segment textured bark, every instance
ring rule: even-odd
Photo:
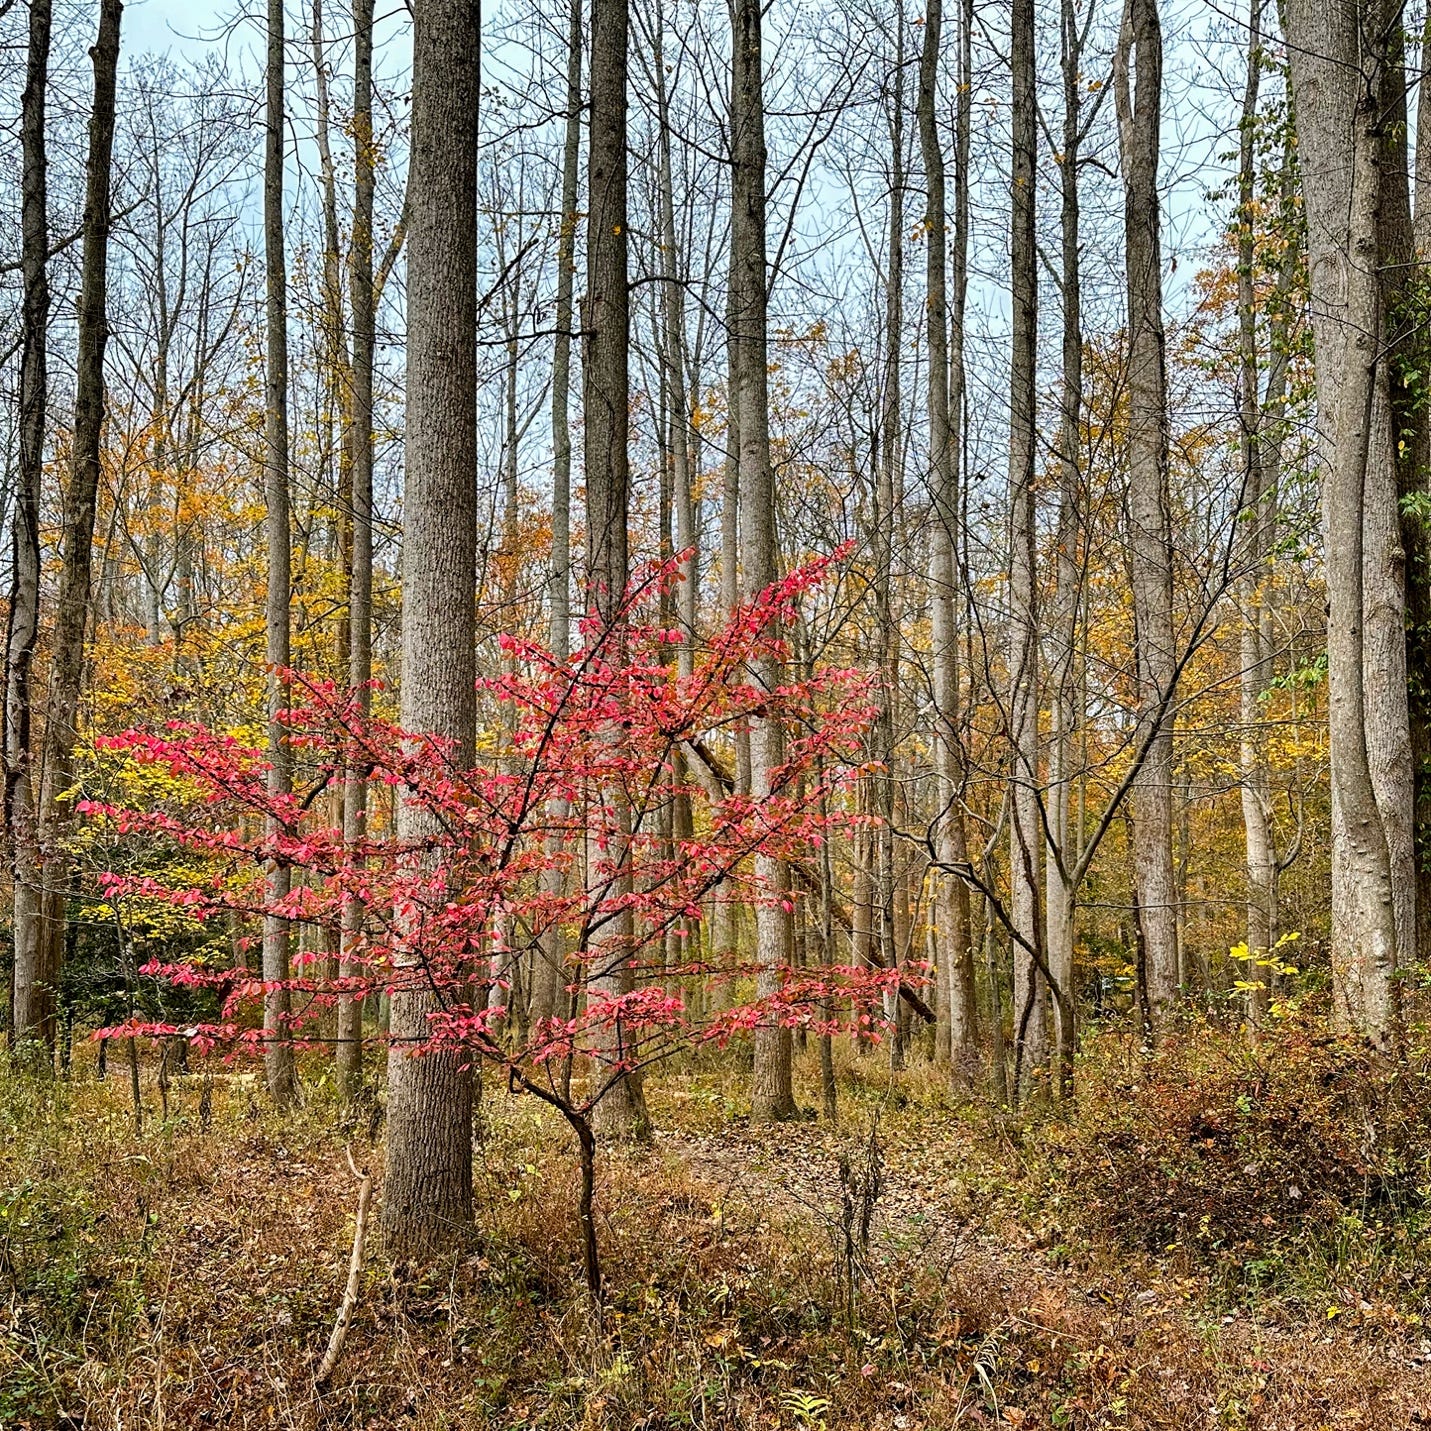
[[[43,963],[41,871],[31,747],[33,657],[38,639],[40,563],[39,518],[47,410],[47,329],[49,313],[47,167],[45,115],[52,18],[51,0],[30,0],[26,78],[21,107],[21,276],[23,285],[19,414],[19,459],[12,517],[12,572],[7,633],[5,713],[5,813],[12,878],[13,963],[10,1038],[14,1048],[34,1042],[52,1049],[56,1034],[54,972]]]
[[[692,420],[691,393],[687,380],[685,281],[688,269],[683,265],[677,228],[669,89],[664,54],[663,21],[658,9],[652,18],[652,60],[658,124],[658,170],[664,334],[662,349],[663,374],[669,412],[670,499],[674,517],[674,553],[680,555],[679,572],[681,580],[674,594],[674,619],[682,637],[675,656],[678,674],[685,679],[693,673],[699,575],[694,490],[696,428]],[[692,834],[692,804],[685,792],[689,776],[683,753],[679,750],[673,753],[670,834],[674,841],[688,840]],[[672,963],[680,963],[698,951],[699,924],[685,922],[671,927],[669,941]]]
[[[94,74],[93,103],[89,126],[80,287],[78,298],[75,406],[69,481],[64,494],[62,566],[53,635],[39,824],[43,866],[42,964],[52,984],[60,976],[65,945],[66,901],[71,862],[62,845],[72,807],[68,794],[73,784],[78,710],[83,675],[85,638],[92,583],[94,533],[105,400],[104,355],[108,334],[106,311],[108,250],[111,224],[111,176],[122,5],[116,0],[102,0],[96,42],[91,51]]]
[[[1172,606],[1172,552],[1168,499],[1168,431],[1165,341],[1162,312],[1160,218],[1157,174],[1160,140],[1162,41],[1156,0],[1125,0],[1115,68],[1115,87],[1125,198],[1125,253],[1128,341],[1128,519],[1138,679],[1139,734],[1148,749],[1132,796],[1136,834],[1134,866],[1146,958],[1148,1001],[1155,1025],[1177,997],[1179,982],[1176,881],[1173,854],[1172,787],[1174,754],[1171,706],[1177,664]]]
[[[1376,653],[1368,632],[1368,565],[1382,558],[1373,516],[1395,503],[1396,472],[1390,449],[1388,382],[1382,340],[1385,329],[1377,271],[1381,120],[1378,100],[1386,59],[1387,7],[1383,0],[1288,0],[1286,22],[1306,214],[1322,476],[1328,610],[1328,664],[1332,813],[1332,958],[1338,1024],[1387,1050],[1399,1040],[1398,933],[1390,850],[1369,758],[1368,668]]]
[[[1082,608],[1079,541],[1084,518],[1081,429],[1082,409],[1082,332],[1080,172],[1082,142],[1093,115],[1085,120],[1082,109],[1084,44],[1096,9],[1091,4],[1081,26],[1074,0],[1062,0],[1060,14],[1063,129],[1059,161],[1061,254],[1062,360],[1058,454],[1059,487],[1053,600],[1047,619],[1049,655],[1049,710],[1045,933],[1045,948],[1050,974],[1060,996],[1054,1000],[1054,1022],[1061,1086],[1066,1089],[1071,1078],[1076,1033],[1073,988],[1074,923],[1078,888],[1077,864],[1081,853],[1070,813],[1073,782],[1078,765],[1079,692],[1076,660]]]
[[[1426,587],[1431,550],[1426,524],[1414,508],[1403,513],[1399,499],[1425,487],[1428,426],[1422,380],[1428,359],[1418,289],[1407,144],[1407,104],[1403,30],[1395,14],[1387,28],[1378,99],[1381,116],[1377,226],[1378,264],[1385,335],[1389,440],[1385,449],[1396,470],[1394,492],[1378,481],[1368,490],[1369,539],[1366,569],[1368,749],[1372,778],[1387,835],[1396,913],[1399,963],[1418,957],[1420,913],[1417,792],[1426,784],[1423,761],[1431,748],[1431,706],[1426,697],[1423,663],[1427,653],[1427,617],[1431,596]],[[1431,812],[1421,811],[1423,834]],[[1417,698],[1411,699],[1413,674]]]
[[[1240,375],[1238,404],[1243,466],[1241,504],[1244,535],[1241,578],[1240,775],[1248,894],[1246,908],[1245,941],[1254,958],[1272,947],[1276,870],[1271,828],[1268,771],[1260,737],[1261,717],[1260,698],[1267,681],[1269,652],[1264,637],[1263,606],[1274,535],[1270,520],[1274,491],[1263,468],[1261,385],[1256,326],[1255,257],[1255,143],[1261,68],[1263,63],[1261,25],[1264,0],[1252,0],[1249,28],[1247,73],[1239,139],[1238,290]],[[1255,1028],[1265,1019],[1269,997],[1268,971],[1250,963],[1244,978],[1253,985],[1247,999],[1248,1023]]]
[[[405,729],[449,738],[458,767],[472,763],[475,737],[476,397],[476,147],[479,86],[479,11],[476,0],[419,0],[414,15],[412,124],[407,279],[407,404],[404,512],[401,722]],[[387,1174],[384,1183],[383,1232],[390,1256],[420,1260],[449,1250],[462,1241],[472,1220],[472,1077],[455,1053],[411,1057],[412,1046],[424,1040],[436,1000],[416,966],[392,996],[388,1086]],[[422,813],[410,803],[399,801],[399,836],[408,840],[422,835]]]
[[[271,796],[291,791],[291,755],[279,713],[289,705],[289,684],[284,674],[291,665],[290,622],[291,562],[289,487],[287,288],[284,227],[284,0],[269,0],[267,16],[266,119],[263,213],[266,290],[265,427],[264,485],[267,574],[265,659],[268,670],[268,789]],[[290,932],[287,920],[269,913],[263,920],[262,974],[269,987],[264,1000],[265,1069],[269,1093],[282,1104],[297,1094],[296,1069],[288,1028],[291,1001],[288,989]],[[292,887],[289,867],[274,861],[268,868],[266,897],[270,906],[286,898]],[[274,818],[269,823],[270,836],[283,833],[283,824]]]
[[[889,121],[890,183],[885,284],[884,368],[878,429],[879,444],[871,509],[871,546],[874,569],[874,598],[878,669],[882,677],[873,734],[876,757],[883,767],[873,779],[879,825],[876,833],[875,908],[878,925],[879,963],[894,968],[903,954],[896,918],[897,880],[894,840],[896,817],[896,739],[900,649],[894,567],[897,509],[902,489],[902,354],[905,198],[904,146],[904,28],[902,6],[896,16],[896,42],[892,68]],[[902,1067],[904,1053],[897,992],[885,994],[885,1014],[891,1025],[889,1044],[891,1067]]]
[[[1403,532],[1407,542],[1406,567],[1408,652],[1413,768],[1415,783],[1415,820],[1417,958],[1431,953],[1431,524],[1411,511],[1403,514]],[[1431,12],[1428,8],[1420,49],[1422,78],[1417,87],[1417,142],[1415,150],[1413,243],[1420,266],[1409,275],[1420,292],[1420,304],[1425,302],[1428,263],[1431,259],[1431,85],[1425,80],[1425,68],[1431,60]],[[1423,410],[1418,413],[1411,463],[1403,465],[1403,484],[1424,495],[1431,491],[1431,417]],[[1422,329],[1414,327],[1402,356],[1424,372],[1431,367],[1431,340]],[[1419,400],[1424,408],[1425,396],[1418,388]],[[1413,315],[1419,304],[1410,305]]]
[[[584,396],[587,557],[590,600],[608,640],[606,660],[620,662],[622,607],[628,577],[630,348],[626,130],[629,9],[625,0],[593,0],[589,158],[589,207],[583,391]],[[593,1126],[603,1139],[644,1138],[650,1130],[639,1072],[611,1073],[627,1056],[619,1023],[607,1036],[610,1041],[596,1051],[593,1078],[610,1085],[593,1111]],[[621,993],[632,988],[627,945],[630,934],[630,915],[608,917],[588,953],[592,968],[591,987],[596,992]],[[600,893],[618,900],[628,887],[629,876],[603,880]]]
[[[553,494],[552,499],[552,551],[548,581],[549,639],[552,652],[562,662],[570,656],[571,504],[572,444],[570,426],[571,350],[581,124],[582,36],[582,0],[571,0],[568,19],[566,106],[562,166],[562,216],[557,249],[557,276],[552,373]],[[565,944],[559,927],[545,933],[535,968],[532,996],[533,1019],[566,1014]],[[565,881],[562,870],[543,871],[542,885],[549,893],[559,894]],[[560,825],[567,815],[566,802],[558,797],[550,804],[552,823]]]
[[[1041,941],[1039,866],[1044,837],[1039,806],[1039,739],[1038,598],[1036,563],[1035,475],[1037,402],[1036,363],[1038,304],[1035,196],[1037,125],[1033,0],[1013,0],[1011,60],[1013,77],[1011,239],[1012,324],[1009,493],[1009,581],[1008,716],[1012,746],[1010,844],[1011,885],[1010,918],[1020,937],[1036,947]],[[1014,1034],[1021,1095],[1048,1062],[1048,983],[1027,949],[1016,946],[1014,958]]]
[[[348,682],[365,716],[371,707],[373,568],[373,519],[375,307],[373,256],[375,161],[372,117],[374,0],[354,0],[352,15],[354,31],[354,206],[348,276],[352,331],[350,424],[348,434],[351,477],[351,553],[348,592]],[[363,1073],[363,1006],[361,998],[343,998],[338,1003],[336,1068],[340,1097],[351,1098],[360,1091]],[[343,837],[350,846],[362,840],[367,823],[368,785],[365,770],[350,767],[345,773],[343,797]],[[362,901],[350,897],[343,907],[339,971],[341,977],[355,977],[362,972],[356,957],[363,930]]]
[[[732,362],[739,426],[740,531],[746,594],[754,597],[777,579],[778,569],[773,471],[770,452],[767,350],[768,265],[766,250],[766,159],[761,7],[758,0],[735,0],[732,10],[731,134],[732,138],[731,315]],[[795,1117],[792,1081],[792,1043],[789,1030],[767,1020],[755,1030],[752,1117],[760,1123]],[[778,991],[789,958],[790,920],[785,910],[764,900],[756,912],[757,995],[767,997]],[[754,719],[750,736],[750,790],[757,801],[770,795],[772,776],[783,757],[783,733],[777,719]],[[780,900],[788,887],[788,872],[780,861],[762,853],[755,860],[756,874],[769,900]],[[777,663],[766,657],[752,664],[754,683],[772,690],[781,679]]]
[[[951,361],[945,162],[937,122],[939,99],[939,58],[943,37],[942,0],[927,3],[919,70],[918,123],[926,189],[926,338],[929,356],[927,402],[930,437],[930,561],[933,686],[936,727],[935,754],[939,809],[936,838],[940,861],[948,867],[966,864],[968,856],[961,802],[964,794],[958,660],[959,438],[963,380],[963,321],[968,219],[967,160],[970,96],[967,80],[971,41],[966,13],[961,13],[957,112],[954,325],[958,334],[957,357]],[[935,874],[936,967],[940,970],[938,1053],[949,1059],[955,1088],[967,1088],[975,1071],[977,1056],[977,1009],[968,884],[946,872]]]

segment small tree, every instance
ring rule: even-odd
[[[736,610],[682,676],[663,656],[684,634],[658,625],[659,594],[680,569],[681,557],[642,574],[612,622],[585,622],[581,650],[564,662],[536,643],[503,638],[516,671],[481,683],[484,692],[511,707],[511,743],[471,770],[454,768],[452,743],[367,715],[356,693],[295,675],[304,701],[283,713],[298,776],[291,793],[270,790],[265,754],[224,733],[181,721],[103,739],[102,747],[170,775],[149,788],[183,793],[140,809],[131,801],[82,801],[87,816],[200,857],[206,876],[181,882],[110,872],[100,880],[107,900],[176,904],[198,921],[220,916],[336,928],[345,905],[363,909],[362,941],[342,978],[304,954],[284,984],[292,1009],[278,1034],[297,1048],[323,1043],[317,1017],[342,999],[422,987],[437,1005],[410,1056],[452,1051],[497,1066],[510,1086],[554,1106],[576,1132],[582,1165],[579,1213],[587,1284],[599,1295],[600,1269],[592,1204],[597,1143],[591,1113],[620,1078],[689,1050],[769,1027],[833,1029],[832,1005],[868,1029],[883,999],[911,970],[782,966],[772,988],[752,996],[753,964],[716,964],[701,950],[699,920],[719,902],[792,904],[792,893],[763,886],[752,871],[757,859],[800,865],[834,828],[857,818],[841,811],[840,792],[867,771],[856,762],[874,710],[870,678],[834,667],[766,691],[745,674],[756,663],[785,657],[778,633],[830,564],[810,562]],[[196,960],[147,963],[143,972],[178,985],[220,988],[220,1016],[202,1026],[134,1019],[100,1036],[186,1037],[202,1048],[260,1052],[272,1034],[254,1014],[275,991],[258,973]],[[356,842],[322,818],[332,803],[318,798],[356,768],[423,813],[418,840],[374,827]],[[743,722],[777,717],[791,737],[765,797],[731,794],[721,748]],[[566,950],[561,975],[567,1006],[557,1017],[519,1018],[513,997],[552,950]],[[691,801],[694,833],[672,846],[659,814],[675,797]],[[277,863],[301,877],[275,902],[263,872]],[[702,981],[734,985],[730,999],[693,1002],[687,994]],[[612,992],[615,960],[628,970],[627,991]],[[684,958],[670,959],[671,933],[685,935]]]

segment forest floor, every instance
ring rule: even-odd
[[[326,1387],[312,1379],[344,1287],[357,1193],[346,1155],[379,1166],[376,1120],[347,1128],[320,1087],[296,1113],[275,1115],[250,1077],[177,1080],[163,1110],[151,1070],[144,1077],[145,1131],[136,1133],[126,1078],[97,1081],[90,1066],[49,1084],[9,1071],[0,1080],[0,1428],[500,1428],[504,1431],[774,1427],[805,1431],[935,1431],[955,1427],[1408,1428],[1431,1425],[1431,1341],[1419,1230],[1371,1220],[1367,1205],[1312,1228],[1258,1211],[1257,1190],[1226,1189],[1249,1226],[1246,1240],[1214,1237],[1223,1169],[1199,1192],[1203,1237],[1138,1248],[1099,1196],[1145,1202],[1151,1219],[1180,1175],[1149,1141],[1133,1149],[1152,1181],[1126,1175],[1117,1135],[1083,1135],[1059,1113],[1022,1121],[951,1103],[927,1068],[892,1078],[873,1059],[841,1067],[841,1121],[752,1128],[742,1117],[740,1072],[690,1072],[653,1081],[654,1142],[603,1155],[597,1201],[607,1296],[598,1310],[580,1286],[572,1141],[541,1105],[488,1089],[477,1125],[477,1242],[467,1254],[420,1275],[395,1276],[373,1244],[345,1354]],[[1291,1187],[1297,1218],[1315,1199],[1315,1153],[1302,1153],[1307,1190]],[[1178,1120],[1154,1109],[1155,1128]]]

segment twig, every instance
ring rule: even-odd
[[[349,1147],[346,1151],[350,1169],[359,1182],[357,1217],[350,1259],[348,1280],[324,1357],[315,1377],[315,1384],[321,1385],[330,1377],[341,1355],[358,1297],[360,1280],[364,1265],[365,1237],[372,1186],[371,1172],[357,1168]]]

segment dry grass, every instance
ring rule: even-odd
[[[478,1245],[458,1260],[403,1285],[374,1257],[343,1362],[322,1392],[311,1381],[344,1281],[355,1199],[343,1144],[372,1159],[367,1127],[346,1131],[321,1097],[296,1114],[276,1118],[249,1084],[219,1080],[205,1127],[196,1082],[171,1091],[171,1117],[136,1136],[122,1080],[98,1084],[88,1069],[49,1089],[10,1073],[0,1086],[0,1424],[17,1428],[505,1428],[782,1428],[935,1431],[958,1426],[1090,1427],[1413,1428],[1431,1408],[1431,1378],[1419,1318],[1409,1302],[1317,1306],[1273,1298],[1231,1303],[1189,1267],[1084,1237],[1058,1203],[1040,1142],[946,1107],[931,1076],[912,1073],[893,1091],[879,1068],[845,1069],[846,1133],[807,1124],[766,1131],[731,1125],[740,1097],[736,1075],[668,1079],[655,1108],[663,1133],[653,1148],[605,1160],[599,1202],[610,1298],[599,1312],[579,1288],[572,1152],[564,1132],[533,1102],[489,1093],[479,1127]],[[841,1190],[859,1177],[875,1109],[885,1155],[868,1248],[847,1249]]]

